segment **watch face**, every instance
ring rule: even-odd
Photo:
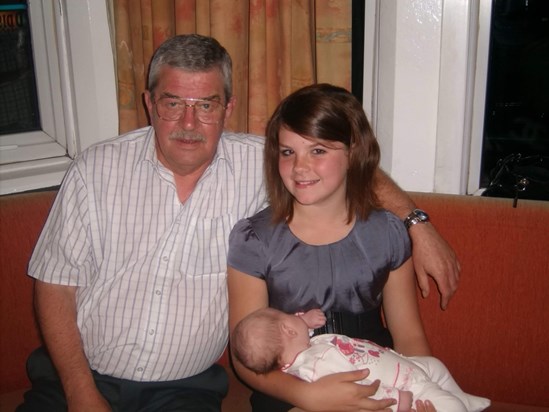
[[[418,209],[416,209],[415,212],[416,216],[422,221],[428,221],[429,219],[429,217],[427,213],[422,210]]]

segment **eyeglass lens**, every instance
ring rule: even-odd
[[[163,97],[157,101],[156,105],[158,114],[162,119],[170,121],[178,120],[185,115],[187,108],[193,108],[195,116],[200,122],[208,124],[214,124],[220,122],[223,114],[224,107],[220,102],[213,100],[198,100]],[[194,102],[190,104],[186,102],[187,100]]]

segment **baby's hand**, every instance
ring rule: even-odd
[[[309,328],[313,329],[321,327],[325,324],[326,318],[323,312],[319,309],[312,309],[307,312],[295,314],[302,318],[305,322]]]

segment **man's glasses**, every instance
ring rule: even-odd
[[[164,120],[169,121],[176,121],[185,115],[187,108],[194,108],[194,114],[199,122],[206,124],[218,124],[222,119],[226,106],[215,100],[210,100],[190,98],[162,97],[155,102],[157,115]],[[194,102],[193,104],[189,104],[188,102]]]

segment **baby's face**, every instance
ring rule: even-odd
[[[309,330],[307,325],[301,316],[299,316],[288,314],[284,314],[283,320],[282,329],[283,336],[282,338],[284,343],[282,352],[279,359],[281,366],[284,366],[293,363],[297,355],[309,347],[310,343]]]
[[[303,350],[309,346],[310,342],[309,329],[307,325],[303,319],[299,316],[292,315],[288,315],[293,328],[296,331],[297,335],[295,338],[294,346]]]

